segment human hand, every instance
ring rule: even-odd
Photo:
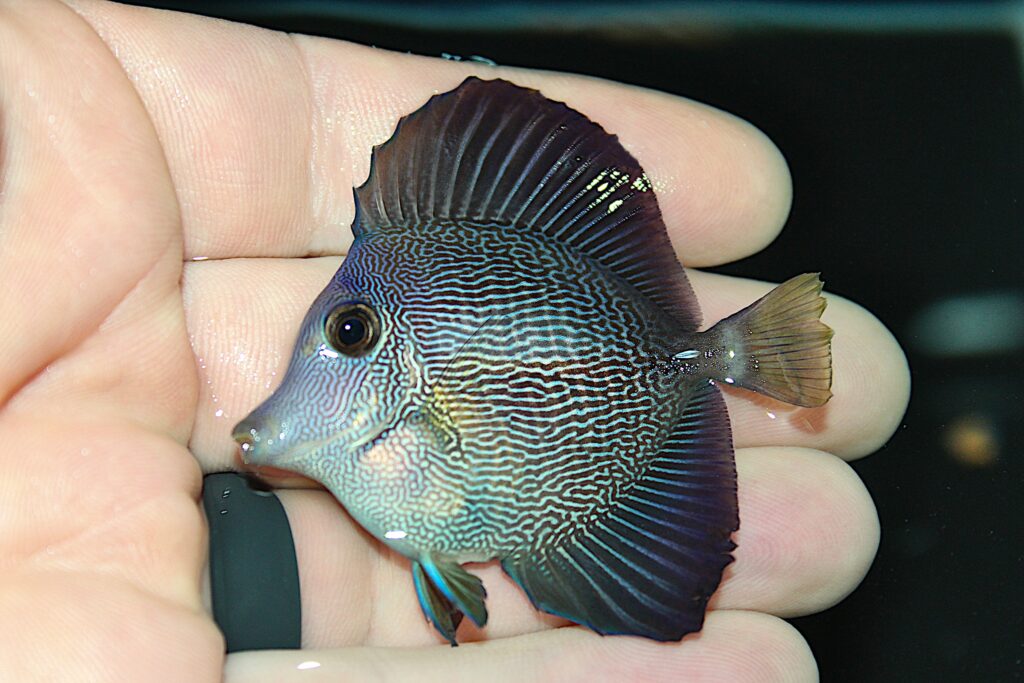
[[[228,656],[200,595],[206,534],[197,501],[200,473],[233,467],[232,425],[269,393],[283,372],[301,316],[336,267],[350,239],[351,187],[366,177],[371,146],[388,138],[398,118],[472,73],[509,79],[566,102],[619,136],[654,181],[666,222],[685,264],[706,267],[762,249],[780,229],[789,207],[789,175],[775,147],[749,126],[720,112],[682,99],[591,79],[445,62],[176,14],[103,3],[22,2],[0,9],[0,277],[3,283],[0,380],[3,477],[0,498],[0,679],[211,680],[288,680],[288,676],[370,679],[646,679],[801,680],[814,677],[814,661],[801,637],[779,617],[815,612],[838,601],[860,581],[876,550],[878,529],[873,507],[861,483],[842,460],[870,453],[892,434],[906,403],[909,382],[901,351],[879,322],[853,304],[832,296],[823,320],[833,328],[834,398],[821,410],[795,409],[740,393],[727,395],[736,440],[741,520],[737,550],[701,633],[674,644],[598,635],[537,612],[498,567],[482,567],[492,619],[484,631],[463,626],[457,651],[444,645],[419,611],[406,563],[362,532],[323,490],[282,491],[296,539],[303,594],[304,646],[315,651],[242,653]],[[691,272],[706,321],[714,321],[757,299],[769,285]],[[295,671],[307,659],[322,664],[316,671]]]

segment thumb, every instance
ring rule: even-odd
[[[669,681],[688,680],[741,682],[750,681],[808,681],[817,679],[816,665],[808,646],[793,628],[780,619],[760,613],[724,610],[709,613],[703,630],[676,643],[661,643],[629,636],[604,637],[579,627],[567,627],[508,638],[470,643],[454,648],[447,646],[403,647],[357,647],[328,650],[271,651],[230,654],[225,669],[225,683],[301,682],[310,683],[345,680],[466,682],[511,683],[521,681]]]

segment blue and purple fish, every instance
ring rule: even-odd
[[[292,470],[323,483],[369,533],[410,559],[416,592],[426,616],[451,643],[464,614],[481,627],[487,620],[484,587],[461,563],[497,559],[536,607],[606,634],[633,634],[666,642],[701,629],[708,601],[730,561],[739,520],[730,420],[716,383],[724,382],[801,406],[821,406],[831,397],[830,329],[819,321],[825,305],[817,275],[800,275],[702,333],[698,303],[670,243],[651,183],[636,160],[605,129],[565,105],[505,81],[470,79],[401,120],[391,140],[373,149],[370,177],[355,193],[354,241],[347,258],[306,315],[282,386],[234,429],[246,463]]]

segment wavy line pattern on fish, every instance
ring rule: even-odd
[[[247,462],[291,469],[322,482],[369,532],[411,559],[415,588],[426,615],[451,643],[464,613],[481,626],[487,621],[484,586],[460,564],[496,558],[537,607],[597,630],[673,641],[701,627],[708,601],[731,558],[739,518],[729,420],[715,382],[727,382],[799,405],[820,406],[831,396],[830,330],[818,320],[825,306],[816,274],[797,277],[701,334],[697,303],[668,238],[651,184],[635,159],[609,134],[578,112],[510,82],[470,79],[401,120],[390,141],[374,149],[370,177],[356,192],[357,214],[349,256],[307,313],[283,385],[234,430]]]

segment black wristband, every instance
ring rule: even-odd
[[[204,477],[203,504],[209,527],[210,572],[213,618],[225,636],[227,652],[270,649],[298,649],[301,645],[301,604],[297,560],[289,522],[283,507],[275,494],[253,489],[246,477],[233,473],[216,473]]]

